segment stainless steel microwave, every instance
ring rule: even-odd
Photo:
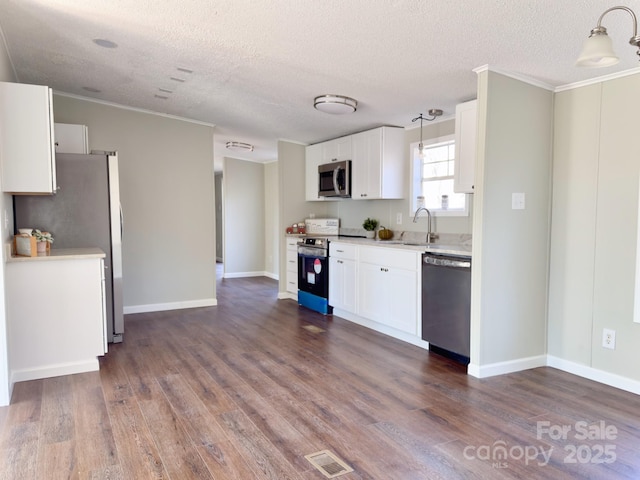
[[[346,160],[319,165],[318,170],[319,186],[318,195],[321,197],[351,197],[351,160]]]

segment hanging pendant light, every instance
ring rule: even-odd
[[[623,6],[615,6],[602,13],[598,20],[596,28],[592,29],[589,36],[584,43],[583,49],[576,63],[576,66],[585,67],[605,67],[617,64],[619,60],[613,49],[611,38],[608,36],[607,29],[602,25],[602,21],[605,15],[614,10],[624,10],[632,16],[633,34],[628,43],[638,49],[636,53],[640,56],[640,37],[637,30],[637,19],[635,14],[630,8]]]
[[[420,142],[418,148],[419,157],[422,159],[424,158],[424,154],[423,133],[422,129],[423,127],[423,120],[432,121],[443,114],[443,111],[440,109],[430,109],[427,114],[433,118],[425,118],[421,112],[418,117],[412,119],[412,122],[417,122],[415,121],[420,120]]]

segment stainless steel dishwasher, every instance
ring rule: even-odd
[[[447,255],[424,253],[422,264],[422,339],[428,341],[430,350],[453,359],[461,363],[468,364],[470,353],[470,306],[471,284],[471,258]]]

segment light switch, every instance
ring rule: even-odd
[[[525,193],[512,193],[512,209],[517,210],[524,210],[525,208]]]

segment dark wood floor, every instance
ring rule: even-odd
[[[218,307],[126,316],[125,343],[112,346],[97,372],[16,384],[11,406],[0,409],[0,478],[5,479],[252,479],[323,479],[303,456],[328,448],[355,470],[339,479],[382,479],[640,478],[640,397],[546,367],[482,380],[467,376],[457,364],[338,318],[325,317],[297,306],[292,300],[276,300],[276,282],[263,278],[218,280]],[[583,423],[591,428],[592,439],[581,439]],[[571,430],[552,439],[563,427]]]

